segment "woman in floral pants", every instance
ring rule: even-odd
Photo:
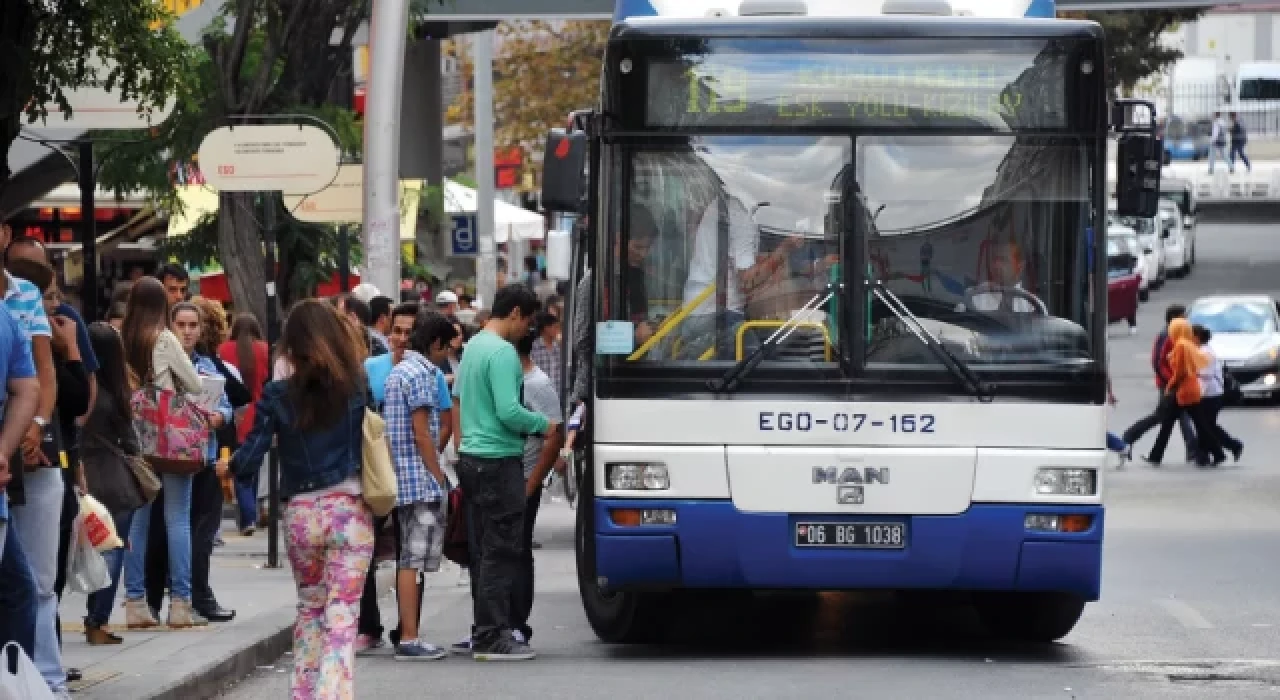
[[[287,501],[284,513],[287,552],[297,583],[299,602],[293,649],[296,663],[291,687],[293,700],[346,700],[354,698],[354,650],[360,599],[374,544],[373,516],[362,498],[360,483],[362,425],[366,404],[363,341],[331,305],[315,300],[303,300],[290,313],[281,338],[280,352],[291,370],[288,376],[267,384],[256,407],[253,428],[227,466],[239,478],[252,478],[275,437],[278,442],[281,496]]]

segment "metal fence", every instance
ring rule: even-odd
[[[1141,86],[1134,90],[1134,96],[1152,100],[1156,104],[1158,113],[1168,118],[1166,138],[1208,139],[1214,114],[1221,113],[1226,116],[1233,112],[1237,114],[1251,140],[1280,140],[1280,99],[1244,100],[1233,102],[1230,85],[1224,80],[1210,83],[1185,83]]]

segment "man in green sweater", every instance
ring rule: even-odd
[[[547,418],[525,408],[521,399],[523,368],[513,343],[527,334],[539,301],[532,290],[521,284],[511,284],[497,291],[489,322],[467,344],[455,381],[455,394],[459,397],[461,438],[457,474],[469,509],[469,545],[473,584],[474,626],[471,651],[475,660],[529,660],[535,655],[525,640],[513,634],[511,600],[513,587],[521,573],[521,553],[526,495],[522,458],[526,437],[542,435],[548,428]]]

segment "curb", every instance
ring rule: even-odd
[[[204,659],[194,664],[182,664],[182,668],[167,670],[161,668],[155,673],[119,677],[112,681],[95,686],[77,694],[78,698],[132,698],[138,700],[207,700],[217,696],[264,665],[273,664],[291,649],[296,609],[290,606],[263,615],[250,623],[224,633],[226,639],[211,638],[207,643],[188,648],[186,654],[200,654]]]

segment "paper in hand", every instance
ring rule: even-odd
[[[195,402],[207,411],[212,411],[216,409],[225,387],[226,378],[200,375],[201,389],[198,395],[194,397]]]

